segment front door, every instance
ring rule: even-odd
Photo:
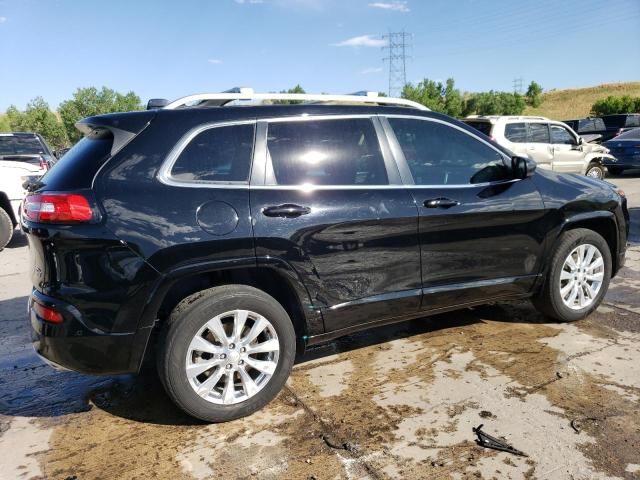
[[[526,293],[530,290],[539,270],[543,227],[544,204],[531,178],[517,180],[512,178],[509,159],[500,151],[465,129],[443,121],[427,118],[388,117],[388,124],[393,131],[399,154],[400,170],[407,183],[415,183],[411,190],[418,207],[422,266],[423,310],[435,310]]]
[[[397,167],[389,155],[384,155],[386,140],[375,131],[381,131],[376,118],[362,117],[304,117],[306,118],[269,120],[267,127],[265,185],[251,186],[251,205],[257,258],[277,257],[292,266],[307,288],[314,308],[322,312],[326,331],[338,330],[419,311],[421,294],[420,251],[418,240],[417,210],[410,192],[402,187]]]
[[[527,130],[526,154],[536,162],[539,167],[551,170],[553,167],[553,148],[550,139],[549,127],[547,123],[531,122],[526,122]]]
[[[584,167],[584,161],[585,155],[578,143],[578,138],[565,127],[558,125],[550,125],[551,135],[551,140],[553,147],[553,171],[572,173],[583,173]]]

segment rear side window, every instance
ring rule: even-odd
[[[635,127],[640,126],[640,115],[629,115],[626,122],[625,126],[628,127]]]
[[[481,132],[487,136],[491,136],[492,125],[490,122],[472,121],[465,121],[466,124],[476,129]]]
[[[41,180],[48,190],[67,190],[89,188],[96,173],[103,164],[109,158],[113,142],[113,135],[106,129],[98,129],[82,139],[48,170]]]
[[[181,152],[172,167],[170,175],[174,180],[189,182],[248,182],[254,139],[254,124],[237,125],[216,127],[205,130],[196,135]]]
[[[316,120],[289,122],[276,122],[269,124],[267,145],[277,185],[381,185],[388,184],[386,169],[375,129],[370,119],[366,118],[354,119]]]
[[[514,123],[505,125],[505,138],[510,141],[516,143],[526,143],[527,137],[526,127],[525,123]]]
[[[548,125],[541,123],[528,123],[528,143],[551,143],[550,140]]]
[[[605,130],[606,128],[604,121],[603,122],[602,118],[595,118],[593,119],[594,123],[594,131],[598,131]]]
[[[508,170],[505,165],[504,158],[499,152],[480,140],[460,130],[438,122],[399,118],[388,118],[402,150],[416,185],[446,185],[480,183],[508,179]]]

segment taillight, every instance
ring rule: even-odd
[[[48,170],[48,164],[44,158],[42,157],[40,157],[40,168],[46,171]]]
[[[26,219],[34,222],[51,223],[83,223],[92,221],[95,216],[88,199],[84,196],[80,194],[60,193],[46,193],[44,194],[32,194],[27,196],[24,201],[23,208],[23,214]]]
[[[32,304],[32,308],[38,317],[47,322],[52,323],[59,324],[64,321],[63,317],[60,312],[53,308],[44,306],[34,301]]]

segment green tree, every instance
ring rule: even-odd
[[[482,92],[469,94],[465,101],[463,111],[463,115],[477,114],[480,115],[521,115],[526,106],[525,102],[522,96],[516,93],[498,92],[492,90],[488,92]]]
[[[527,104],[533,107],[538,107],[542,104],[543,100],[542,94],[543,90],[542,86],[533,80],[529,85],[527,91],[525,95]]]
[[[289,94],[303,94],[307,92],[304,89],[300,84],[296,84],[294,87],[287,90],[282,90],[278,93]],[[296,100],[277,100],[272,102],[274,104],[298,104],[303,102]]]
[[[640,113],[640,97],[633,97],[627,95],[623,96],[609,96],[606,98],[598,101],[593,104],[591,111],[592,115],[602,115],[628,113]]]
[[[5,115],[0,115],[0,132],[9,132],[11,131],[11,127],[7,116]]]
[[[125,94],[120,93],[103,86],[101,90],[96,89],[95,87],[79,88],[74,92],[72,99],[62,102],[58,110],[68,137],[73,144],[83,136],[75,127],[75,123],[84,117],[109,113],[141,110],[143,107],[141,100],[135,93],[131,91]]]
[[[38,133],[47,141],[47,143],[55,149],[66,146],[68,142],[64,127],[53,112],[49,108],[49,106],[42,97],[36,97],[29,102],[24,112],[19,111],[14,105],[10,106],[6,113],[7,118],[11,131],[33,132]]]
[[[462,114],[463,106],[462,96],[459,90],[455,88],[455,81],[451,78],[447,79],[445,83],[434,81],[426,78],[416,85],[409,83],[403,88],[402,97],[422,104],[434,111],[444,113],[453,116],[459,116]]]

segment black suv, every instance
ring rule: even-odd
[[[189,414],[208,421],[224,421],[252,413],[274,398],[286,381],[296,356],[308,346],[365,328],[494,301],[531,297],[542,312],[564,322],[582,318],[599,306],[611,279],[623,264],[628,234],[628,214],[624,194],[610,184],[583,176],[537,171],[531,160],[515,157],[473,128],[446,116],[414,108],[376,105],[315,104],[210,107],[206,104],[91,117],[77,124],[86,136],[43,177],[24,202],[23,227],[29,239],[33,288],[29,303],[36,352],[55,364],[78,371],[99,374],[138,372],[146,356],[155,355],[159,374],[170,397]]]

